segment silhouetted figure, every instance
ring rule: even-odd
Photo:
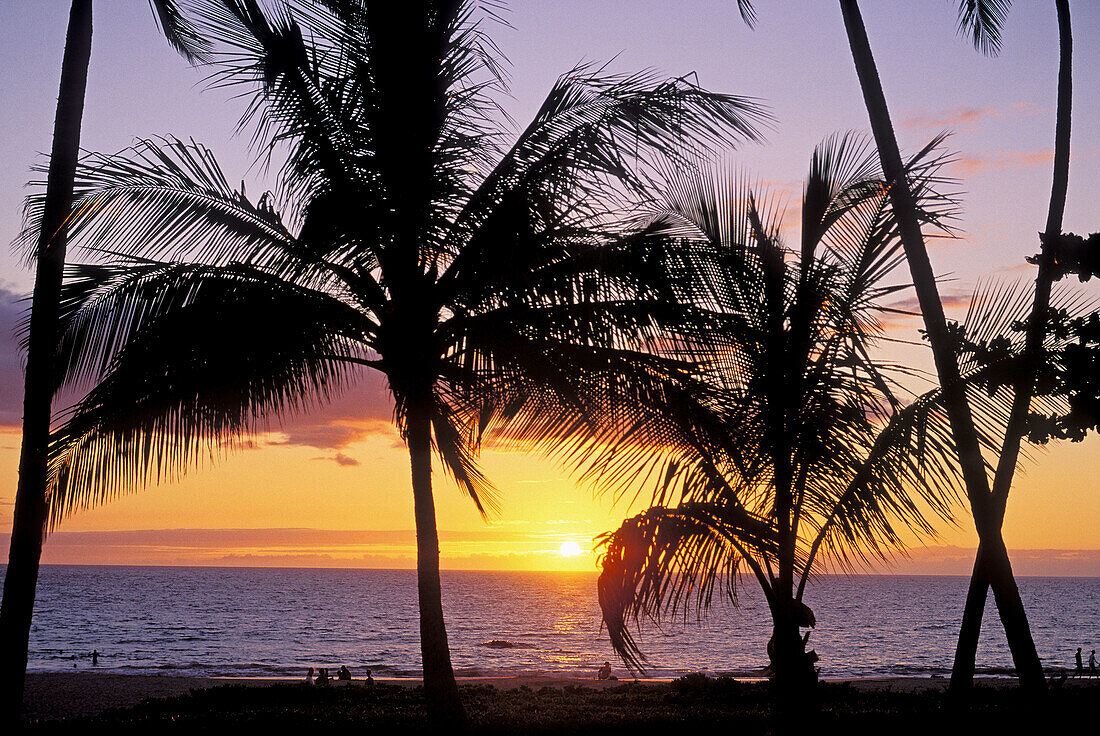
[[[1082,648],[1079,647],[1076,652],[1075,658],[1076,668],[1076,674],[1080,675],[1083,671],[1082,652]]]
[[[97,666],[98,664],[99,654],[97,650],[93,648],[93,652],[91,653],[92,665]]]
[[[320,686],[326,686],[330,684],[331,680],[329,676],[327,668],[320,668],[317,677],[316,684]]]
[[[341,681],[348,681],[352,680],[350,670],[343,664],[338,671],[337,679]]]
[[[309,667],[307,672],[306,681],[306,685],[314,685],[314,675],[315,671],[313,667]]]
[[[365,681],[368,686],[373,686],[374,682],[372,675],[372,671],[368,668],[366,671],[366,676]]]
[[[1096,651],[1092,649],[1089,659],[1089,668],[1090,674],[1095,675],[1097,674],[1097,666]]]
[[[609,661],[605,661],[604,665],[600,667],[597,674],[597,678],[600,680],[617,680],[618,678],[612,675],[612,669]]]

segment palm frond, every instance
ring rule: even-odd
[[[181,3],[176,0],[148,0],[159,29],[173,48],[192,64],[210,61],[210,43],[186,16]]]
[[[55,434],[50,460],[50,514],[55,526],[63,517],[149,483],[178,477],[205,455],[237,443],[283,413],[303,411],[340,393],[369,356],[349,329],[346,307],[323,295],[287,288],[273,279],[229,267],[217,273],[191,267],[169,266],[132,272],[118,280],[107,280],[106,296],[71,306],[64,341],[72,375],[96,375],[97,383],[80,402],[62,415],[65,421]],[[149,292],[162,296],[142,302]]]
[[[637,624],[643,616],[659,621],[662,616],[673,616],[693,603],[699,613],[709,607],[717,584],[721,581],[726,593],[735,601],[737,573],[742,564],[752,564],[761,576],[762,568],[754,561],[775,554],[775,533],[764,520],[726,506],[699,504],[683,504],[674,509],[655,507],[625,521],[619,529],[602,537],[600,543],[605,548],[600,560],[601,571],[598,582],[598,597],[603,617],[614,649],[632,671],[644,671],[645,658],[627,627],[631,618]]]
[[[976,49],[986,55],[995,56],[1001,51],[1001,32],[1011,7],[1011,0],[960,0],[958,10],[958,32],[969,37]]]

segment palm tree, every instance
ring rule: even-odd
[[[477,465],[477,449],[486,432],[577,451],[615,436],[627,422],[644,438],[656,422],[641,409],[690,380],[690,365],[666,354],[700,315],[669,300],[674,284],[663,265],[674,258],[663,234],[652,229],[620,235],[607,215],[646,190],[658,157],[754,139],[765,116],[753,101],[709,93],[683,78],[663,81],[648,75],[609,76],[584,66],[561,77],[528,127],[506,148],[490,95],[503,84],[493,46],[472,16],[478,5],[459,2],[193,2],[189,16],[213,48],[213,82],[250,91],[249,117],[267,154],[285,153],[277,197],[267,193],[254,203],[230,185],[208,149],[174,139],[147,140],[115,156],[92,156],[81,171],[69,237],[110,256],[74,269],[64,302],[59,377],[95,384],[54,437],[50,503],[53,519],[153,479],[181,472],[193,460],[262,426],[266,419],[323,402],[367,369],[384,373],[393,399],[395,421],[409,449],[415,513],[424,682],[431,716],[454,726],[465,722],[451,664],[440,596],[439,554],[432,486],[432,454],[484,514],[493,508],[496,491]]]
[[[631,668],[642,667],[643,656],[627,628],[628,619],[674,613],[692,601],[705,609],[719,579],[733,598],[738,572],[749,571],[764,591],[774,626],[769,652],[780,697],[802,692],[817,679],[799,627],[815,626],[815,615],[803,600],[808,578],[828,560],[842,564],[887,554],[901,544],[900,528],[933,531],[920,504],[946,518],[957,489],[958,471],[942,410],[945,398],[938,389],[906,404],[896,379],[903,369],[870,357],[882,334],[882,299],[906,287],[885,284],[903,258],[885,184],[874,166],[874,152],[848,138],[832,138],[816,150],[804,190],[799,247],[785,247],[776,208],[728,178],[678,177],[663,222],[700,254],[704,285],[691,296],[722,316],[723,329],[700,349],[708,387],[691,409],[668,414],[667,449],[647,476],[662,479],[651,507],[606,537],[598,593],[613,646]],[[909,171],[926,222],[943,222],[952,203],[931,190],[936,162],[932,145],[915,158]],[[616,451],[594,459],[591,473],[623,477],[622,467],[636,461]],[[977,400],[984,418],[996,425],[1003,410],[991,397]]]
[[[67,245],[67,222],[72,204],[92,35],[92,0],[73,0],[70,10],[43,213],[33,234],[34,251],[29,260],[35,264],[36,272],[28,334],[24,396],[23,435],[9,555],[0,610],[0,718],[8,726],[18,722],[25,681],[29,637],[47,517],[46,483],[54,382],[59,303]],[[175,0],[149,0],[161,29],[176,49],[192,60],[202,57],[202,43],[179,14]]]
[[[1047,337],[1047,319],[1054,275],[1052,246],[1061,234],[1068,187],[1072,97],[1072,32],[1068,0],[1055,0],[1058,20],[1060,60],[1059,64],[1052,188],[1045,228],[1043,232],[1032,306],[1027,325],[1022,369],[1015,381],[1011,418],[1005,432],[992,487],[991,525],[1001,529],[1023,437],[1027,434],[1036,380],[1040,373],[1046,353],[1043,343]],[[1000,549],[995,538],[991,547],[995,552],[991,560],[986,556],[990,548],[983,539],[980,544],[969,586],[950,684],[950,691],[959,697],[972,690],[977,646],[990,582],[998,567],[1004,570],[1004,561],[998,561]]]

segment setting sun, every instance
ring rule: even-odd
[[[576,542],[571,541],[567,541],[562,543],[559,549],[560,555],[563,557],[573,557],[579,555],[582,551],[580,547]]]

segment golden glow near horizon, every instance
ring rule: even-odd
[[[229,456],[214,466],[191,472],[179,483],[155,486],[72,516],[46,544],[46,563],[133,564],[242,566],[410,568],[416,566],[407,452],[393,431],[376,431],[340,450],[360,465],[338,464],[328,453],[307,447],[264,445]],[[445,569],[595,571],[598,552],[592,538],[615,527],[641,505],[619,503],[577,485],[554,464],[530,453],[489,449],[481,457],[485,470],[501,491],[502,513],[486,522],[441,471],[435,473],[442,565]],[[1093,438],[1081,444],[1064,443],[1039,453],[1014,486],[1005,525],[1005,538],[1012,549],[1054,550],[1032,564],[1027,574],[1042,574],[1046,558],[1058,563],[1063,550],[1097,550],[1094,519],[1100,518],[1100,494],[1095,493],[1093,478],[1100,477],[1100,440]],[[10,530],[20,434],[14,427],[0,434],[0,488],[9,489],[0,499],[0,525]],[[940,537],[929,545],[952,545],[953,571],[962,572],[966,565],[976,541],[965,507],[960,506],[956,524],[938,523]],[[898,561],[907,572],[944,571],[942,564],[919,551]],[[880,566],[871,570],[882,572],[893,568]]]

